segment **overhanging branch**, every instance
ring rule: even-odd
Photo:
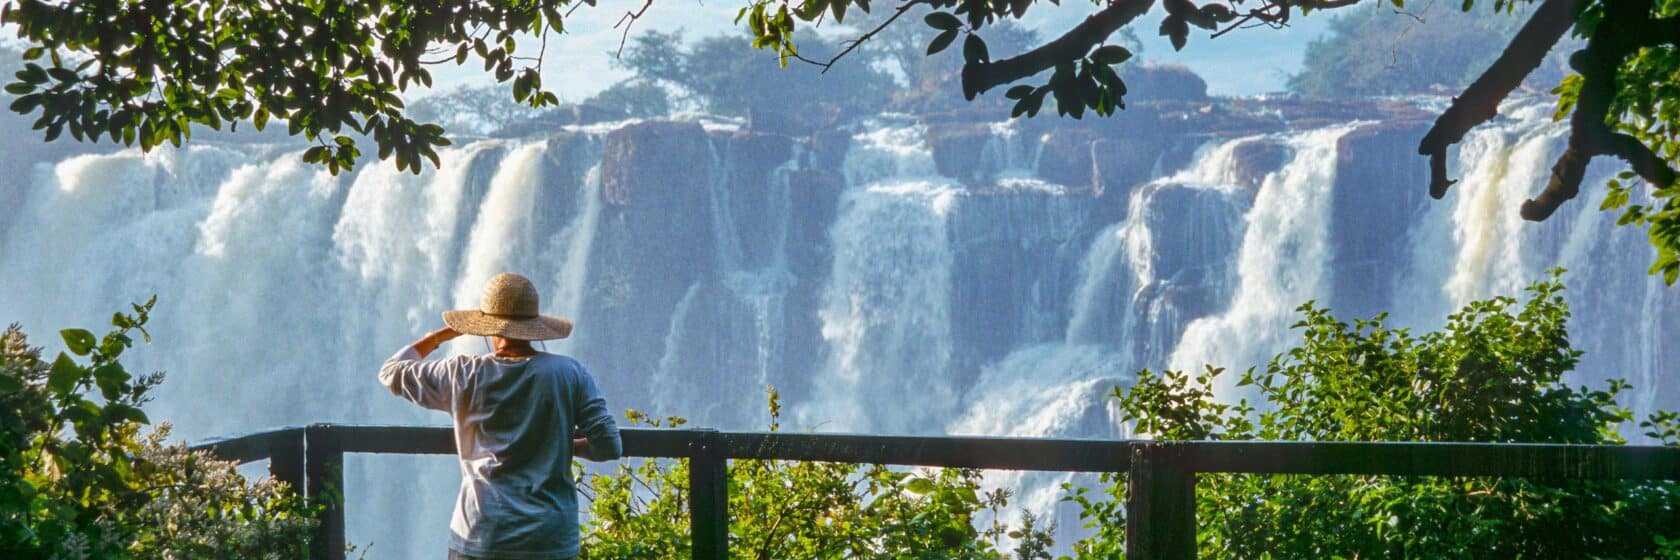
[[[961,73],[961,80],[965,98],[971,100],[977,95],[999,85],[1010,83],[1054,67],[1059,63],[1080,58],[1115,32],[1152,8],[1156,0],[1113,0],[1110,4],[1058,38],[1020,55],[987,63],[976,62],[965,64]]]
[[[1440,199],[1455,181],[1446,178],[1446,155],[1449,147],[1459,142],[1468,131],[1497,115],[1498,105],[1531,73],[1540,65],[1551,48],[1573,25],[1583,0],[1546,0],[1528,20],[1492,65],[1457,97],[1420,142],[1418,152],[1431,158],[1431,174],[1430,195]]]
[[[1608,123],[1610,110],[1618,85],[1616,81],[1620,64],[1630,55],[1653,41],[1673,43],[1675,36],[1664,32],[1672,27],[1673,20],[1651,19],[1649,8],[1628,3],[1612,6],[1584,49],[1574,56],[1582,81],[1577,104],[1571,118],[1571,134],[1568,148],[1555,164],[1546,188],[1538,196],[1523,203],[1520,214],[1527,220],[1540,221],[1549,217],[1563,203],[1577,196],[1587,165],[1594,156],[1607,155],[1623,159],[1647,183],[1660,188],[1672,184],[1677,174],[1663,159],[1635,137],[1612,130]]]

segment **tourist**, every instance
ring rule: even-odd
[[[506,272],[489,280],[479,309],[444,312],[445,328],[427,334],[386,361],[379,372],[379,380],[394,393],[428,409],[448,412],[453,418],[455,441],[463,477],[450,525],[450,560],[509,559],[572,559],[580,553],[577,496],[571,470],[573,455],[597,461],[617,459],[622,451],[618,429],[595,382],[582,364],[570,357],[538,351],[530,342],[566,338],[573,328],[570,320],[538,314],[539,296],[528,278]],[[423,359],[441,344],[462,334],[488,336],[493,352],[479,356],[462,355],[428,362]]]

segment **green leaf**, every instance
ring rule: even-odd
[[[65,329],[60,331],[61,336],[65,342],[68,349],[77,355],[85,356],[92,350],[97,343],[97,340],[91,332],[83,329]]]
[[[102,391],[102,395],[108,399],[114,399],[119,396],[123,386],[131,377],[119,363],[108,363],[94,369],[93,374],[96,383]]]
[[[925,23],[932,28],[947,31],[953,31],[959,29],[962,24],[960,19],[950,13],[937,11],[928,14],[924,19]]]
[[[1011,88],[1005,92],[1005,97],[1009,99],[1022,99],[1031,94],[1034,89],[1031,85],[1020,85]]]
[[[1092,53],[1091,57],[1093,61],[1099,64],[1110,65],[1120,64],[1130,59],[1134,55],[1127,49],[1118,45],[1106,45],[1097,49]]]
[[[906,489],[911,492],[920,495],[926,495],[935,491],[936,487],[933,482],[925,478],[914,478],[906,485]]]
[[[77,365],[67,354],[60,352],[50,368],[47,379],[47,388],[58,395],[67,395],[73,391],[77,382],[83,377],[84,369]]]
[[[143,411],[136,407],[121,403],[113,403],[105,407],[104,414],[114,419],[142,424],[150,424],[149,419]]]
[[[22,390],[25,386],[23,380],[9,373],[0,373],[0,394],[8,394]]]
[[[970,33],[966,38],[963,52],[965,61],[971,64],[976,63],[985,63],[989,62],[989,55],[987,47],[984,41],[976,34]]]
[[[958,33],[955,29],[944,32],[935,37],[930,43],[926,51],[926,55],[933,55],[949,47],[954,41]]]

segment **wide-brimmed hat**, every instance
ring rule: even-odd
[[[572,323],[569,319],[539,314],[539,294],[528,278],[512,273],[501,273],[487,281],[480,309],[444,311],[443,319],[450,328],[463,334],[479,336],[498,336],[511,339],[534,341],[566,338],[572,332]]]

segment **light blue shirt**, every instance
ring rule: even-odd
[[[409,346],[388,359],[380,369],[379,380],[395,394],[427,408],[451,413],[463,479],[451,521],[451,550],[467,555],[522,560],[574,557],[580,552],[577,495],[571,471],[573,436],[588,438],[587,459],[614,460],[622,454],[619,431],[596,384],[583,365],[569,357],[546,353],[516,360],[486,356],[458,356],[432,361],[421,360],[418,352]]]

